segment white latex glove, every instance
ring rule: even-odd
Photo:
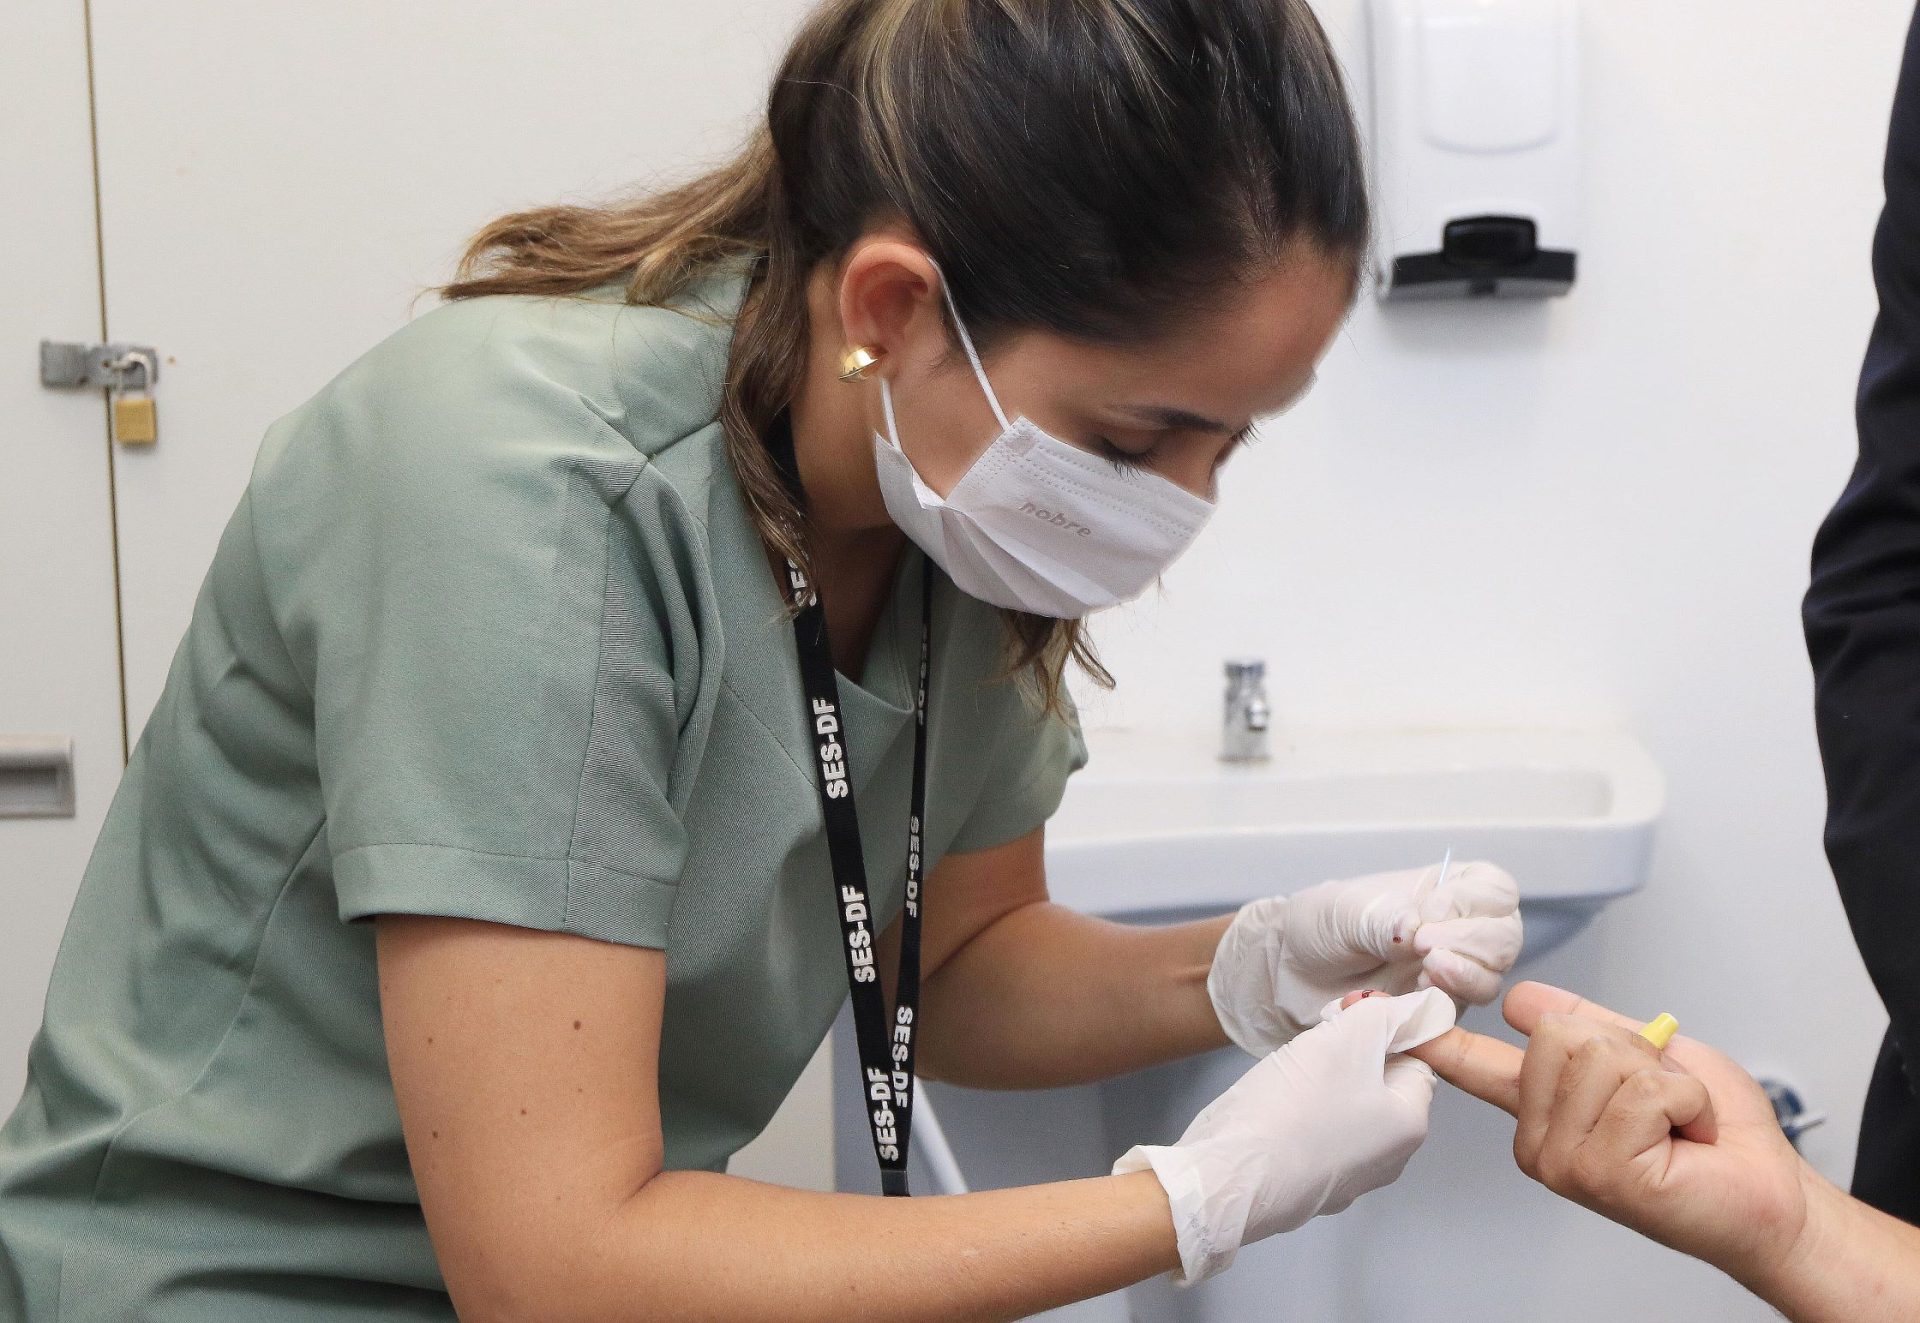
[[[1152,1168],[1170,1199],[1182,1266],[1174,1282],[1189,1286],[1228,1267],[1240,1246],[1346,1208],[1361,1194],[1394,1181],[1426,1136],[1434,1075],[1426,1063],[1397,1054],[1441,1035],[1455,1023],[1454,1003],[1435,988],[1400,997],[1370,996],[1313,1028],[1259,1062],[1198,1115],[1172,1146],[1134,1146],[1112,1167],[1115,1175]]]
[[[1452,866],[1439,887],[1439,865],[1324,882],[1291,895],[1252,901],[1239,911],[1216,949],[1207,981],[1211,1002],[1229,1038],[1254,1056],[1264,1056],[1317,1022],[1322,1005],[1350,991],[1369,988],[1395,995],[1436,986],[1461,1006],[1491,1002],[1521,951],[1523,937],[1517,885],[1509,874],[1491,863],[1477,861]]]

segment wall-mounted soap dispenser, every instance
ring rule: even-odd
[[[1578,0],[1369,0],[1372,64],[1377,286],[1382,299],[1494,296],[1535,297],[1564,294],[1574,282],[1578,241]]]

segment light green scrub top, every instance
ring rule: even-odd
[[[625,305],[615,284],[576,298],[493,295],[438,306],[383,340],[266,432],[249,484],[222,538],[165,687],[111,806],[61,943],[23,1098],[0,1133],[0,1317],[40,1321],[442,1319],[453,1316],[417,1202],[383,1044],[371,915],[391,911],[469,917],[667,951],[660,1099],[668,1168],[716,1170],[772,1116],[848,995],[791,625],[727,458],[717,411],[744,268],[715,267],[695,292],[720,318]],[[927,832],[930,859],[1016,839],[1046,820],[1085,753],[1074,719],[1039,719],[1001,666],[998,614],[936,575]],[[904,882],[920,552],[908,547],[858,682],[840,678],[870,884],[882,924],[898,915]]]

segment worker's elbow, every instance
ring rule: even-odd
[[[577,1277],[570,1281],[533,1260],[539,1257],[526,1246],[486,1253],[482,1258],[457,1263],[443,1262],[443,1275],[458,1319],[466,1323],[590,1323],[590,1285]]]
[[[601,1308],[603,1268],[589,1241],[576,1240],[564,1247],[542,1239],[513,1239],[512,1230],[489,1242],[439,1250],[443,1277],[461,1323],[601,1323],[610,1317]]]
[[[647,1264],[636,1255],[616,1256],[610,1232],[623,1218],[596,1215],[569,1221],[565,1229],[551,1225],[545,1234],[528,1234],[531,1228],[504,1226],[494,1234],[436,1247],[449,1294],[461,1323],[605,1323],[631,1317],[630,1310],[610,1308],[608,1302],[621,1294],[614,1282],[623,1277],[627,1290],[642,1286]]]

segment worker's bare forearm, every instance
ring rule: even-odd
[[[951,1323],[1012,1319],[1112,1291],[1180,1265],[1167,1199],[1151,1172],[957,1196],[898,1199],[799,1191],[702,1171],[659,1174],[608,1218],[585,1251],[547,1288],[555,1298],[532,1316],[595,1323],[663,1318],[727,1320],[731,1323]]]
[[[923,992],[925,1011],[919,1068],[931,1078],[987,1088],[1052,1087],[1100,1079],[1223,1046],[1228,1042],[1204,986],[1213,954],[1231,916],[1166,927],[1132,926],[1094,918],[1041,901],[1012,911],[976,935],[942,967]]]

